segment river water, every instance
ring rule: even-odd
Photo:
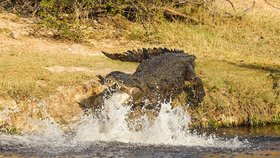
[[[44,125],[40,131],[34,133],[15,135],[0,134],[0,157],[13,157],[17,158],[24,157],[121,157],[280,157],[280,127],[274,126],[262,128],[235,128],[221,129],[214,131],[189,131],[188,124],[190,121],[190,117],[185,111],[178,107],[172,109],[170,103],[163,103],[158,117],[151,123],[146,115],[138,119],[138,123],[142,125],[142,129],[138,131],[132,130],[127,126],[126,115],[129,111],[129,107],[122,106],[122,102],[128,97],[123,94],[117,94],[105,102],[105,107],[102,111],[102,117],[96,118],[90,115],[81,116],[81,121],[73,126],[71,131],[64,131],[50,116],[47,120],[43,120],[39,123]]]

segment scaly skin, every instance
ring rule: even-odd
[[[142,60],[136,71],[132,74],[127,74],[122,72],[116,71],[109,73],[106,77],[99,76],[101,83],[106,85],[112,88],[118,86],[117,91],[121,91],[130,95],[133,107],[147,105],[152,108],[158,107],[159,103],[162,102],[167,101],[174,98],[182,92],[186,90],[185,80],[189,82],[193,85],[192,89],[194,92],[194,98],[197,104],[198,103],[202,102],[205,94],[202,82],[200,78],[195,75],[194,67],[194,63],[195,57],[181,52],[176,53],[176,51],[174,52],[163,53],[157,50],[154,56],[150,55],[145,59],[140,53],[132,57],[135,57],[135,59],[130,56],[129,61],[138,61]],[[122,54],[121,59],[125,60],[126,56]],[[117,56],[110,57],[117,59]]]

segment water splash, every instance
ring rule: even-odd
[[[237,140],[237,138],[228,140],[223,140],[214,136],[199,135],[188,131],[188,125],[191,120],[190,116],[180,107],[172,108],[170,103],[162,103],[160,112],[151,125],[151,123],[146,115],[142,116],[140,119],[141,125],[143,125],[142,130],[138,131],[132,130],[127,124],[126,119],[126,115],[130,110],[130,108],[122,105],[122,102],[128,97],[124,94],[117,94],[105,101],[105,106],[107,109],[103,111],[107,117],[106,116],[106,120],[101,121],[91,116],[85,116],[83,119],[83,123],[79,126],[74,140],[79,141],[115,141],[127,143],[155,144],[189,146],[216,147],[237,148],[245,146],[245,144]]]
[[[20,150],[20,149],[33,151],[38,150],[41,152],[50,152],[54,153],[74,150],[76,151],[83,150],[87,143],[94,143],[102,141],[109,142],[119,142],[146,145],[167,145],[212,147],[225,148],[233,149],[234,148],[246,147],[249,143],[239,141],[238,138],[226,140],[213,136],[200,135],[188,132],[188,125],[191,119],[189,115],[180,107],[175,108],[171,108],[170,103],[162,103],[160,113],[151,124],[147,115],[142,116],[138,120],[142,126],[141,130],[131,130],[127,122],[127,115],[130,111],[130,106],[123,106],[122,103],[127,99],[128,95],[118,93],[113,95],[110,99],[106,100],[104,108],[102,111],[102,118],[97,118],[91,115],[83,115],[80,123],[73,128],[72,134],[66,134],[50,115],[44,120],[33,122],[41,126],[41,132],[32,134],[14,135],[0,135],[0,148],[3,150]]]

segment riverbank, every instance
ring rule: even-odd
[[[254,9],[241,19],[216,20],[217,25],[205,24],[194,25],[181,22],[171,22],[165,21],[158,23],[155,30],[151,30],[148,34],[143,26],[126,20],[118,16],[113,18],[121,18],[117,28],[109,26],[94,30],[94,36],[87,38],[81,43],[58,40],[48,37],[34,35],[35,24],[33,19],[23,18],[11,13],[4,12],[0,13],[0,99],[1,119],[0,124],[2,131],[13,133],[31,129],[29,118],[44,119],[50,116],[62,126],[66,126],[78,120],[82,111],[77,102],[82,99],[96,93],[101,86],[95,83],[97,73],[103,75],[115,70],[133,72],[138,64],[110,60],[100,54],[102,50],[110,52],[120,52],[130,49],[161,46],[184,49],[187,53],[197,55],[196,72],[203,80],[207,94],[204,103],[198,108],[189,108],[188,112],[191,116],[195,127],[210,127],[251,125],[252,126],[263,125],[273,123],[280,124],[280,21],[278,17],[280,11],[257,1]],[[242,4],[236,6],[242,8]]]

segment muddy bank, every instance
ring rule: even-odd
[[[52,120],[59,124],[62,128],[66,130],[70,130],[69,127],[77,122],[84,113],[80,107],[79,102],[83,99],[87,98],[98,93],[104,89],[104,87],[95,81],[91,80],[84,84],[79,86],[65,87],[59,87],[56,93],[46,98],[36,99],[38,98],[32,98],[28,100],[23,101],[19,101],[11,99],[6,100],[2,99],[0,101],[0,110],[1,108],[0,117],[0,123],[1,131],[13,134],[20,133],[26,133],[39,131],[44,129],[43,125],[39,123],[35,123],[44,120]]]

